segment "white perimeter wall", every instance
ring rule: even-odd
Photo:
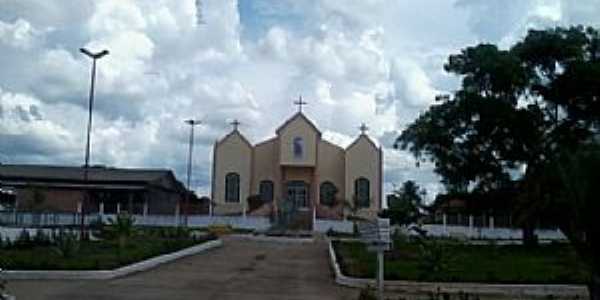
[[[456,226],[432,224],[425,224],[421,228],[427,231],[427,235],[435,237],[450,237],[472,239],[507,240],[520,240],[522,237],[522,230],[511,228],[496,228],[480,227]],[[326,232],[330,229],[337,232],[348,233],[353,233],[353,225],[351,221],[325,220],[316,219],[315,222],[314,231],[319,232]],[[566,240],[566,236],[559,230],[540,229],[534,231],[540,240]],[[398,230],[411,235],[416,235],[416,232],[407,230],[405,227],[399,227],[395,226],[393,230]]]

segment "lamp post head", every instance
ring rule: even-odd
[[[200,120],[189,119],[184,121],[185,123],[193,126],[199,124],[200,124],[203,122]]]
[[[109,54],[109,51],[106,49],[102,50],[99,54],[98,52],[98,57],[96,58],[100,58]]]
[[[93,59],[98,59],[103,57],[109,54],[109,51],[105,49],[97,53],[93,53],[85,48],[80,48],[80,52]]]

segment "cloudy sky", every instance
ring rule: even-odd
[[[402,129],[431,103],[436,93],[454,90],[459,80],[443,72],[442,66],[447,56],[466,46],[482,42],[492,42],[507,47],[524,35],[527,29],[570,24],[600,25],[600,0],[421,0],[415,1],[351,0],[238,0],[96,0],[62,1],[0,0],[0,162],[81,165],[83,161],[90,61],[77,51],[82,46],[95,50],[107,48],[112,53],[99,61],[94,119],[92,163],[112,166],[172,168],[184,180],[188,132],[183,120],[192,117],[202,119],[205,124],[197,128],[193,187],[203,195],[209,191],[212,143],[231,129],[228,122],[237,117],[242,123],[241,130],[254,143],[274,134],[274,129],[296,110],[292,103],[300,94],[310,103],[304,111],[322,130],[326,139],[344,146],[357,136],[361,121],[371,126],[370,134],[385,147],[385,188],[412,178],[427,188],[431,197],[441,189],[429,165],[417,169],[410,154],[390,149],[394,139]]]

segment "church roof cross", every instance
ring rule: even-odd
[[[363,122],[359,128],[361,132],[361,134],[366,134],[366,133],[369,129],[369,127],[364,123]]]
[[[233,130],[238,130],[238,127],[241,123],[236,119],[234,119],[230,124],[233,126]]]
[[[298,100],[293,103],[296,105],[298,105],[298,111],[301,112],[302,112],[302,107],[303,105],[307,105],[308,103],[304,101],[303,100],[301,95],[300,95]]]

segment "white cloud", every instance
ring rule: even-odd
[[[396,59],[391,63],[390,70],[390,80],[393,84],[393,96],[395,101],[399,101],[410,107],[426,107],[431,104],[439,92],[434,89],[428,76],[424,71],[417,63],[413,61]]]
[[[65,157],[62,152],[68,153],[76,148],[73,143],[74,140],[71,132],[63,126],[46,118],[44,112],[44,103],[33,97],[24,94],[5,91],[0,87],[0,139],[2,142],[0,145],[0,153],[9,158],[22,159],[37,161],[41,160],[62,161]]]
[[[13,23],[4,22],[0,20],[0,43],[4,43],[10,46],[21,49],[26,50],[30,49],[35,46],[36,39],[42,34],[39,30],[35,29],[30,23],[25,20],[19,18]]]
[[[231,130],[226,121],[236,118],[242,121],[241,130],[254,142],[273,135],[275,128],[295,111],[292,102],[300,93],[309,103],[305,111],[319,125],[327,139],[342,145],[347,144],[357,136],[360,123],[365,122],[371,127],[370,134],[385,147],[386,191],[394,184],[412,178],[432,192],[440,187],[429,165],[416,169],[410,154],[389,148],[399,131],[429,105],[436,93],[453,89],[459,80],[444,73],[442,67],[447,55],[478,41],[493,41],[508,45],[523,35],[528,27],[583,22],[598,24],[598,0],[572,1],[533,0],[498,6],[490,1],[474,0],[442,1],[433,0],[413,1],[279,1],[277,6],[270,1],[204,0],[200,12],[195,0],[168,1],[160,0],[78,2],[76,9],[71,2],[53,2],[26,0],[3,0],[0,18],[0,130],[12,144],[0,143],[0,159],[16,162],[42,162],[80,164],[83,157],[90,61],[77,51],[82,45],[96,51],[107,47],[112,53],[98,62],[97,94],[95,103],[92,159],[94,163],[123,166],[145,166],[174,168],[179,176],[184,174],[188,128],[182,120],[192,117],[202,118],[206,123],[197,128],[194,179],[194,186],[201,192],[208,191],[211,142]],[[204,23],[198,24],[200,14]]]

